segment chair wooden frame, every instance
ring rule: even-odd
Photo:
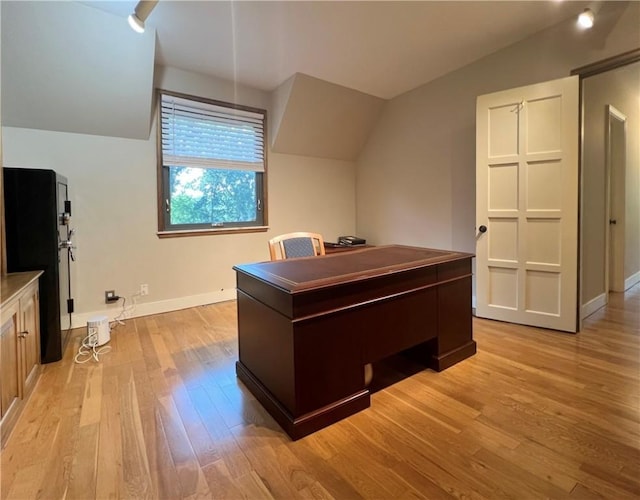
[[[312,242],[315,256],[321,255],[325,255],[324,241],[322,235],[318,233],[306,232],[293,232],[276,236],[268,241],[271,260],[282,260],[287,258],[284,245],[284,241],[294,238],[310,238]]]

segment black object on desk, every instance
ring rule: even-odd
[[[364,245],[366,244],[366,240],[355,236],[339,236],[338,239],[338,244],[343,245],[349,246],[358,245]]]

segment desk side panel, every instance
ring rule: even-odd
[[[237,289],[242,291],[248,295],[267,305],[287,317],[292,319],[292,298],[290,293],[277,287],[272,284],[240,271],[236,272]]]
[[[472,296],[471,260],[466,260],[439,266],[438,273],[440,280],[445,282],[438,287],[438,328],[439,332],[436,351],[433,357],[433,368],[440,371],[476,353],[476,344],[473,337],[471,294]]]
[[[441,371],[476,353],[476,344],[472,337],[472,320],[470,295],[471,287],[471,277],[441,285],[438,290],[439,316],[438,314],[439,332],[436,351],[434,355],[432,365],[435,370]]]
[[[238,289],[238,330],[239,362],[259,380],[292,416],[295,412],[295,388],[293,334],[290,320],[276,311],[266,306]]]

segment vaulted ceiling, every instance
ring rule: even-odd
[[[141,35],[133,32],[125,20],[138,3],[134,0],[92,1],[2,1],[2,63],[3,125],[9,126],[141,139],[148,139],[153,115],[154,64],[209,76],[270,93],[276,108],[271,114],[271,147],[277,152],[350,160],[356,158],[384,102],[577,14],[592,3],[580,1],[409,1],[200,1],[160,0],[146,21],[147,31]]]
[[[188,1],[160,0],[147,19],[147,25],[157,30],[156,63],[219,77],[267,91],[272,90],[296,73],[302,73],[375,96],[388,99],[405,92],[577,14],[595,2],[571,1],[319,1]],[[136,1],[91,1],[83,3],[125,18],[135,7]]]

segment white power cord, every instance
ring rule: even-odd
[[[94,359],[97,363],[99,360],[99,355],[110,351],[112,346],[106,346],[98,347],[98,334],[95,328],[94,331],[90,331],[86,337],[82,341],[77,354],[74,358],[75,362],[80,364],[85,363],[91,359]]]
[[[98,335],[97,331],[89,329],[89,333],[82,341],[74,360],[77,363],[82,364],[92,359],[99,363],[99,356],[110,351],[112,346],[98,346]],[[124,321],[135,308],[136,304],[136,298],[140,296],[140,291],[131,295],[132,303],[129,307],[126,307],[126,297],[120,297],[123,299],[122,310],[114,319],[113,323],[109,325],[110,331],[119,325],[125,325]]]
[[[131,305],[128,307],[126,307],[126,297],[120,297],[123,299],[122,308],[121,312],[114,318],[113,322],[110,326],[110,328],[114,328],[119,325],[124,325],[124,319],[128,318],[128,316],[135,308],[137,304],[136,298],[142,295],[139,291],[131,295]]]

